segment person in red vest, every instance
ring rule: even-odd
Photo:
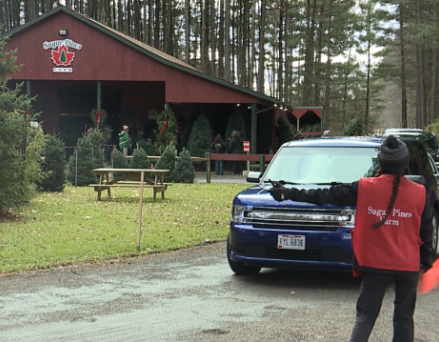
[[[355,227],[352,231],[352,244],[354,253],[353,264],[353,276],[362,276],[361,290],[356,307],[356,319],[350,342],[367,342],[379,313],[384,295],[389,283],[395,283],[395,292],[393,325],[394,329],[393,342],[414,342],[414,328],[413,317],[415,306],[418,280],[420,271],[426,272],[432,265],[433,254],[432,243],[432,222],[433,208],[426,204],[426,191],[424,186],[413,182],[404,177],[404,173],[409,163],[409,152],[405,143],[390,135],[383,143],[378,154],[378,160],[380,171],[378,177],[364,178],[351,184],[342,184],[333,186],[327,189],[305,190],[284,187],[277,183],[268,191],[276,201],[291,200],[321,205],[326,203],[341,206],[356,206]]]

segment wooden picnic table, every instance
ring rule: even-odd
[[[138,232],[138,236],[137,251],[140,251],[141,230],[142,222],[143,192],[145,187],[153,188],[153,199],[156,200],[156,192],[162,192],[162,199],[164,199],[164,193],[170,183],[164,183],[164,176],[171,171],[167,169],[127,169],[105,168],[100,168],[92,170],[99,175],[99,184],[90,184],[89,186],[94,187],[94,190],[98,192],[98,200],[101,200],[101,193],[104,189],[108,191],[108,196],[111,196],[111,187],[140,187],[140,200],[139,209]],[[113,178],[113,173],[116,173],[124,175],[140,175],[140,181],[129,181],[119,180],[124,178],[123,177]],[[149,180],[145,181],[145,173],[153,173],[155,176],[153,181]]]
[[[171,183],[164,183],[164,176],[171,171],[167,169],[153,169],[105,168],[100,168],[92,170],[99,175],[99,184],[90,184],[98,194],[96,199],[101,200],[101,192],[107,190],[108,197],[111,197],[111,187],[139,187],[141,190],[141,199],[142,197],[144,188],[153,188],[153,200],[156,201],[156,193],[162,193],[162,199],[164,199],[164,193],[167,189],[167,188]],[[154,174],[154,180],[145,179],[145,174],[150,174]],[[120,176],[116,178],[114,176],[115,173]],[[128,181],[124,180],[128,177]]]

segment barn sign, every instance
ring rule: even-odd
[[[64,39],[66,40],[47,41],[42,44],[45,51],[51,49],[51,59],[56,66],[52,69],[54,73],[73,73],[73,68],[69,67],[74,60],[75,56],[75,52],[69,50],[69,48],[78,50],[78,51],[82,49],[82,45],[75,42],[70,39]]]

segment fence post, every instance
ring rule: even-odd
[[[205,158],[207,158],[206,163],[206,182],[209,183],[211,182],[211,165],[210,156],[210,152],[206,152],[205,154]]]
[[[79,146],[77,145],[76,144],[75,153],[75,188],[77,188],[78,172],[78,150]]]
[[[259,160],[260,166],[260,172],[263,173],[264,173],[265,169],[265,157],[262,153],[260,156],[260,162]]]

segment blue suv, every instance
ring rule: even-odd
[[[383,139],[378,138],[348,137],[344,138],[328,138],[294,141],[284,144],[276,154],[264,174],[250,173],[246,181],[259,183],[241,192],[234,197],[227,247],[227,256],[230,267],[237,274],[257,274],[263,267],[272,268],[300,268],[310,270],[351,270],[352,260],[351,231],[355,222],[355,207],[340,207],[326,204],[321,206],[307,203],[290,201],[276,202],[266,190],[272,187],[272,182],[280,182],[286,186],[307,189],[329,187],[334,184],[355,182],[361,178],[374,176],[378,168],[377,155]],[[410,164],[405,176],[411,180],[424,184],[427,190],[427,204],[434,207],[433,223],[433,249],[437,251],[438,231],[438,186],[430,165],[429,156],[423,143],[418,140],[402,138],[410,152]]]

